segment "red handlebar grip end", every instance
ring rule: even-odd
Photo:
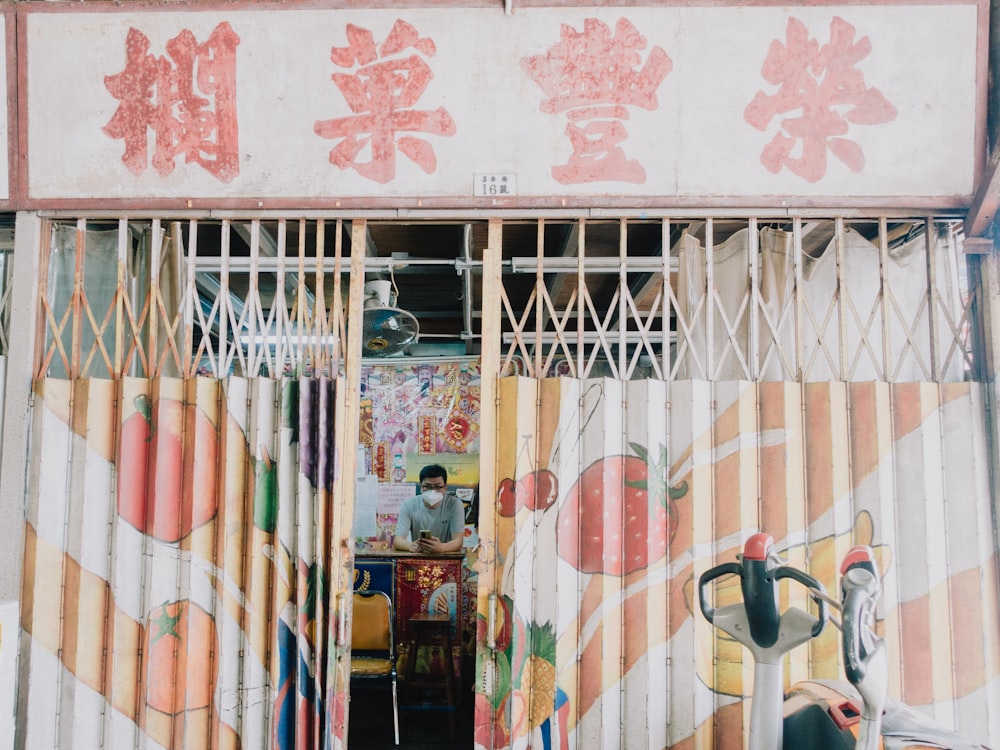
[[[844,558],[840,568],[840,574],[844,575],[848,569],[856,565],[866,563],[874,567],[875,565],[874,553],[871,547],[866,545],[858,545],[851,548]]]
[[[767,558],[768,552],[773,545],[773,539],[770,535],[760,532],[752,535],[745,543],[743,557],[745,559],[762,561]]]

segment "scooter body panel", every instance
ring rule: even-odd
[[[784,737],[783,750],[856,750],[861,726],[862,698],[850,685],[823,681],[804,681],[794,685],[786,694],[783,706]],[[880,741],[874,748],[882,748]]]
[[[799,750],[860,749],[859,732],[864,723],[861,719],[864,701],[857,689],[848,682],[829,680],[810,680],[797,683],[786,693],[783,708],[784,738],[783,750]],[[872,747],[888,750],[989,750],[982,745],[972,742],[941,726],[925,714],[892,698],[887,696],[881,724],[882,731]],[[833,744],[813,743],[810,739],[822,737]]]

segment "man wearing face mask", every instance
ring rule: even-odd
[[[447,491],[447,471],[440,465],[424,466],[419,475],[421,494],[406,500],[401,505],[393,544],[396,550],[426,554],[437,554],[462,551],[464,528],[464,507],[460,499]],[[430,532],[429,538],[421,538],[421,530]]]

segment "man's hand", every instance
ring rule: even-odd
[[[433,537],[425,539],[416,539],[411,546],[411,551],[424,554],[438,554],[443,553],[442,544],[437,537]]]

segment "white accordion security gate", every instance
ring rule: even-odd
[[[634,259],[627,220],[618,222],[619,253],[589,254],[591,234],[616,233],[604,223],[579,222],[575,246],[554,260],[540,227],[532,314],[514,310],[504,276],[504,373],[498,384],[496,502],[483,550],[495,589],[481,592],[487,644],[480,666],[476,743],[481,747],[638,748],[741,748],[746,741],[752,680],[748,654],[713,630],[699,614],[694,581],[701,572],[740,553],[744,540],[759,529],[771,534],[787,559],[836,591],[839,561],[854,543],[873,545],[886,578],[878,625],[891,645],[891,693],[977,740],[995,744],[1000,729],[997,570],[984,386],[976,382],[971,340],[977,288],[967,283],[959,224],[879,218],[856,223],[842,219],[661,221],[661,256]],[[835,633],[828,632],[790,657],[785,681],[843,675]],[[805,598],[793,591],[791,602],[806,609]]]
[[[700,571],[732,556],[749,533],[764,528],[790,558],[830,585],[840,557],[853,541],[871,542],[880,553],[888,582],[879,620],[894,651],[893,693],[980,740],[998,744],[998,605],[984,392],[973,354],[978,285],[965,271],[960,222],[950,218],[895,216],[607,218],[567,217],[480,222],[467,267],[478,279],[484,405],[496,397],[496,413],[484,414],[480,527],[475,744],[482,747],[739,747],[747,724],[745,656],[712,633],[691,607],[691,583]],[[303,376],[333,398],[314,435],[334,435],[339,451],[357,441],[359,339],[347,323],[360,303],[367,219],[347,217],[51,219],[44,232],[32,469],[22,626],[31,655],[19,675],[26,685],[52,671],[62,675],[58,692],[27,691],[20,708],[24,731],[47,747],[122,745],[180,747],[333,747],[346,737],[338,599],[349,586],[352,458],[348,450],[323,468],[291,469],[312,451],[281,433],[309,420],[288,420],[283,388]],[[196,411],[178,449],[181,505],[200,475],[185,460],[215,446],[217,507],[230,510],[179,535],[147,532],[128,549],[164,563],[174,593],[164,599],[147,566],[129,608],[80,609],[83,582],[114,592],[115,575],[101,575],[135,535],[119,506],[122,432],[130,415],[167,420],[170,398]],[[179,663],[150,672],[143,645],[172,622],[208,642],[220,669],[162,693],[156,687]],[[835,651],[827,635],[788,664],[788,679],[839,674]],[[45,472],[39,440],[56,429],[71,454],[57,492],[37,490]],[[110,519],[106,533],[70,534],[95,490]],[[109,391],[108,412],[87,430],[79,397],[89,389]],[[132,655],[120,673],[103,656],[112,646]],[[321,245],[324,225],[336,225],[337,242]],[[245,540],[230,547],[221,542],[231,530]]]

